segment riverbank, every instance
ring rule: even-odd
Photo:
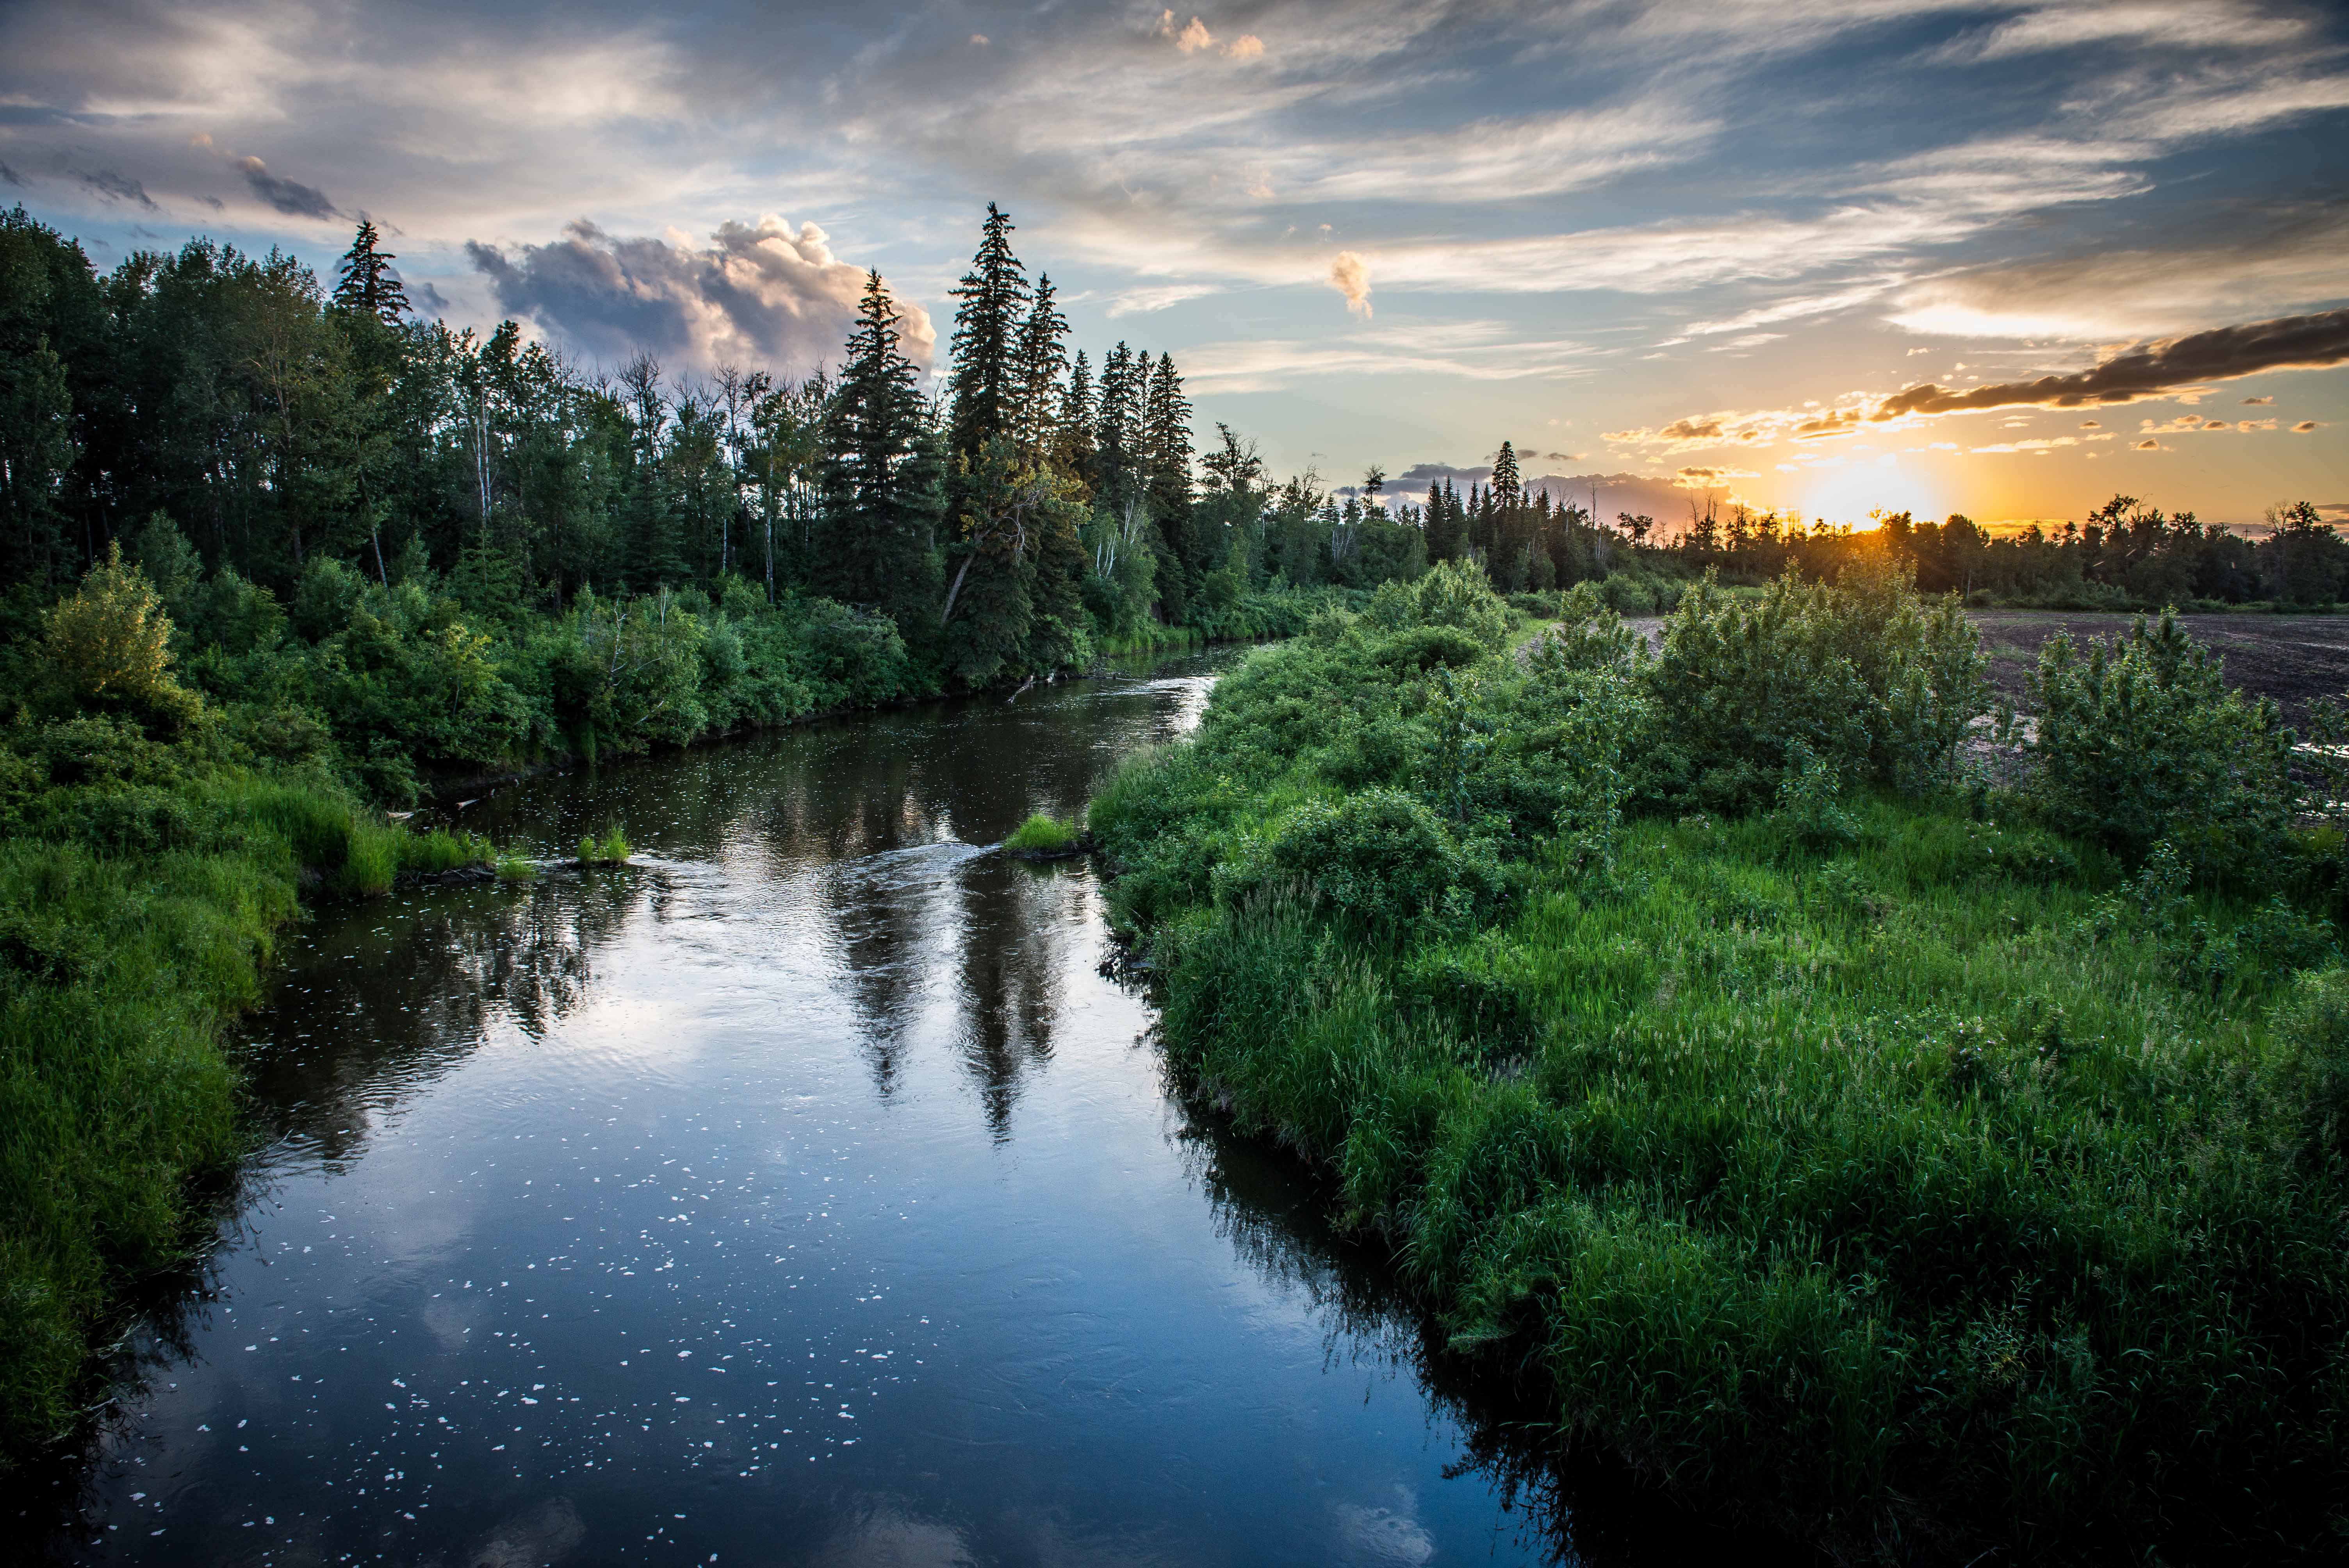
[[[1993,1546],[2090,1555],[2255,1549],[2321,1556],[2343,1524],[2337,1348],[2349,1324],[2337,1119],[2349,995],[2327,906],[2271,901],[2313,852],[2275,841],[2266,885],[2213,870],[2193,886],[2175,853],[2051,832],[2033,799],[1950,789],[1956,732],[1989,700],[1981,660],[1928,610],[1866,588],[1697,604],[1666,627],[1661,664],[1641,674],[1627,634],[1589,614],[1551,651],[1516,661],[1495,613],[1465,584],[1449,595],[1391,596],[1352,625],[1257,655],[1219,686],[1195,741],[1135,763],[1096,799],[1089,825],[1122,873],[1112,900],[1158,968],[1170,1056],[1242,1122],[1330,1169],[1348,1226],[1382,1237],[1460,1353],[1541,1401],[1558,1438],[1596,1437],[1693,1499],[1775,1519],[1841,1553],[1963,1560]],[[1936,725],[1902,731],[1903,690],[1935,691]],[[1671,662],[1701,648],[1711,682]]]

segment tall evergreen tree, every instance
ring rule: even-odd
[[[333,296],[334,304],[348,311],[371,317],[393,326],[411,307],[399,280],[388,266],[397,257],[379,249],[380,234],[370,220],[361,218],[352,245],[338,263],[338,283]]]
[[[1076,475],[1090,477],[1095,448],[1094,433],[1096,412],[1092,377],[1086,353],[1081,348],[1076,355],[1059,414],[1057,454],[1062,465]]]
[[[1514,511],[1524,503],[1519,466],[1511,442],[1505,440],[1496,458],[1488,491],[1494,507],[1503,512]]]
[[[1201,574],[1216,564],[1193,526],[1194,495],[1192,409],[1170,355],[1162,354],[1149,371],[1143,397],[1142,442],[1151,510],[1162,539],[1183,569],[1185,589],[1195,588]],[[1162,592],[1174,598],[1171,583],[1162,583]],[[1188,593],[1171,606],[1179,612]]]
[[[1008,242],[1015,225],[990,201],[972,267],[952,292],[960,302],[950,343],[952,367],[947,387],[950,444],[957,457],[975,463],[988,438],[1009,431],[1019,382],[1019,335],[1030,294],[1022,266]]]
[[[1103,359],[1095,421],[1093,473],[1087,475],[1098,500],[1113,508],[1122,506],[1137,461],[1136,437],[1147,369],[1145,354],[1140,366],[1125,342],[1120,341]]]
[[[933,617],[932,591],[937,576],[936,530],[944,503],[914,366],[902,351],[898,311],[877,270],[870,273],[829,415],[822,473],[828,547],[820,552],[817,583],[822,592],[845,602],[885,607],[907,628]]]
[[[1061,381],[1069,367],[1065,341],[1070,329],[1066,318],[1058,311],[1049,274],[1041,274],[1035,286],[1032,303],[1019,335],[1017,355],[1017,392],[1012,430],[1023,454],[1032,458],[1054,453],[1064,401]]]

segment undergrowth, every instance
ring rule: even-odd
[[[1252,1128],[1331,1168],[1349,1224],[1385,1236],[1454,1346],[1547,1399],[1557,1436],[1595,1435],[1695,1496],[1768,1513],[1845,1551],[1970,1554],[1992,1544],[2092,1555],[2282,1547],[2321,1556],[2341,1544],[2349,1288],[2342,1236],[2349,984],[2309,860],[2338,854],[2335,840],[2261,820],[2262,858],[2229,874],[2171,846],[2204,822],[2202,802],[2135,797],[2127,820],[2051,809],[2047,783],[2095,766],[2064,732],[2043,740],[2035,794],[1965,788],[1960,741],[1987,702],[1962,618],[1882,583],[1684,599],[1655,664],[1588,595],[1534,650],[1515,650],[1474,583],[1394,591],[1248,663],[1219,686],[1195,741],[1135,758],[1092,803],[1091,829],[1118,867],[1112,907],[1157,957],[1170,1056]],[[2129,766],[2203,776],[2160,747],[2229,746],[2237,787],[2287,791],[2228,721],[2119,737]],[[1713,649],[1700,691],[1670,669],[1674,649]]]

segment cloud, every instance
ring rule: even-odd
[[[1112,298],[1107,311],[1109,317],[1117,318],[1136,314],[1154,313],[1194,299],[1212,295],[1221,292],[1216,284],[1200,283],[1147,286],[1124,291]]]
[[[1349,250],[1340,252],[1330,268],[1328,282],[1345,297],[1349,311],[1368,319],[1372,314],[1369,264],[1359,253]]]
[[[1236,59],[1253,59],[1260,57],[1266,52],[1262,40],[1254,34],[1241,36],[1234,39],[1225,46],[1225,53]]]
[[[2170,449],[2155,439],[2147,438],[2137,442],[2133,449],[2141,451]]]
[[[1926,382],[1885,399],[1868,417],[1877,420],[2018,406],[2075,407],[2085,403],[2124,403],[2173,393],[2198,382],[2227,379],[2272,369],[2317,368],[2349,362],[2349,308],[2208,330],[2127,350],[2086,371],[2042,377],[2030,381],[1993,383],[1957,392]]]
[[[613,359],[641,349],[671,363],[706,369],[725,363],[768,366],[796,373],[838,358],[855,315],[865,271],[833,255],[825,231],[810,222],[796,228],[771,213],[752,225],[730,222],[721,225],[704,247],[674,234],[666,238],[614,236],[585,220],[573,222],[561,241],[507,251],[469,241],[466,253],[489,280],[501,309],[527,317],[597,356]],[[936,349],[936,331],[922,306],[898,294],[905,351],[918,364],[927,364]]]
[[[2091,419],[2081,421],[2078,428],[2085,429],[2096,429],[2102,428],[2099,421]]]
[[[2292,427],[2292,433],[2311,433],[2322,427],[2319,421],[2312,420],[2302,420]]]
[[[2261,396],[2259,397],[2247,397],[2240,400],[2241,404],[2247,406],[2260,406],[2271,405],[2275,399],[2271,396]]]
[[[1676,471],[1672,482],[1678,488],[1701,490],[1719,487],[1731,480],[1760,477],[1754,470],[1732,468],[1709,467],[1682,467]]]
[[[148,211],[160,211],[158,204],[150,199],[140,182],[109,170],[101,170],[81,174],[79,182],[110,201],[129,201]]]
[[[2135,0],[2131,3],[2100,5],[2073,4],[2045,5],[1942,47],[1933,57],[1950,63],[1971,63],[2012,58],[2041,52],[2117,44],[2165,48],[2251,48],[2294,41],[2304,36],[2308,24],[2300,17],[2265,14],[2237,5],[2199,0],[2162,3],[2158,0]]]
[[[249,155],[238,164],[254,193],[279,212],[290,216],[323,219],[341,215],[322,190],[269,173],[262,159]]]
[[[2096,442],[2114,438],[2111,432],[2079,438],[2067,436],[2049,438],[2034,438],[1976,447],[1971,449],[1976,455],[2026,453],[2044,453],[2061,449],[2078,446],[2085,442]]]
[[[1160,36],[1172,39],[1178,50],[1188,55],[1209,47],[1214,42],[1213,36],[1195,15],[1179,30],[1174,24],[1174,13],[1169,9],[1162,12],[1157,30]]]
[[[2178,219],[2179,232],[2172,242],[2126,248],[2097,244],[2075,253],[1950,272],[1900,289],[1887,319],[1906,330],[1939,335],[2096,342],[2173,335],[2181,330],[2295,311],[2339,298],[2344,291],[2343,253],[2349,248],[2349,214],[2332,202],[2281,209],[2264,201],[2240,211],[2204,209]]]

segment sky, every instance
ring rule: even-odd
[[[1670,521],[1704,494],[1847,522],[1881,508],[1999,522],[2079,518],[2116,492],[2238,524],[2288,499],[2349,514],[2349,7],[2245,0],[1696,0],[1688,3],[1133,5],[374,0],[7,0],[0,5],[0,196],[80,239],[98,266],[202,232],[256,252],[281,245],[326,273],[362,213],[383,228],[415,304],[461,327],[513,317],[591,366],[647,350],[680,377],[733,364],[797,374],[838,358],[865,268],[877,268],[908,308],[909,349],[934,364],[987,202],[1004,207],[1030,273],[1050,273],[1081,346],[1172,351],[1207,432],[1223,421],[1258,443],[1272,469],[1350,484],[1376,463],[1394,487],[1481,476],[1506,438],[1529,474]]]

